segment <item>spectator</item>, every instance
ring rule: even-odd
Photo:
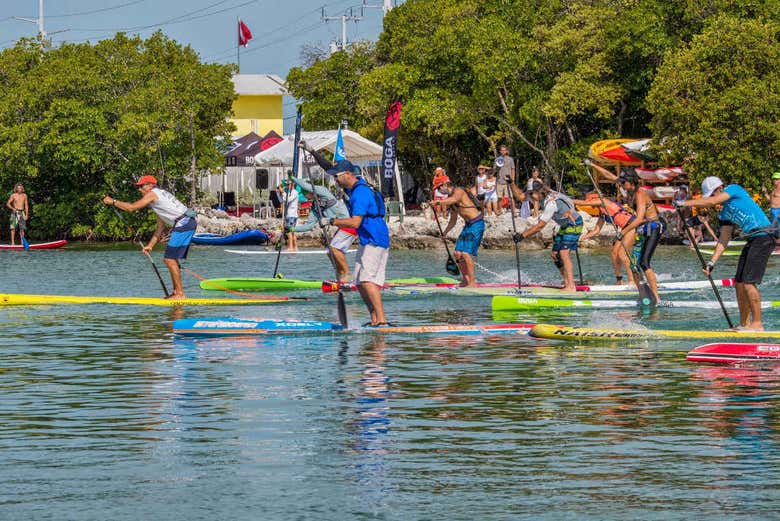
[[[500,155],[496,160],[496,166],[499,167],[499,171],[497,175],[497,195],[499,199],[502,199],[509,196],[509,190],[506,179],[508,175],[514,183],[515,179],[515,164],[513,158],[508,155],[508,147],[505,145],[501,145],[500,149]]]
[[[497,181],[495,175],[495,171],[492,169],[488,169],[486,178],[484,184],[484,203],[485,215],[500,215],[500,209],[498,204],[497,185]]]
[[[294,183],[292,179],[286,179],[284,189],[281,185],[277,188],[283,196],[284,232],[286,235],[287,247],[287,251],[297,251],[297,240],[295,234],[295,228],[299,215],[298,211],[299,199],[299,193],[295,188]]]

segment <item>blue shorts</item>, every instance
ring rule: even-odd
[[[197,227],[197,223],[196,219],[188,217],[184,217],[175,224],[164,255],[164,259],[186,259],[190,244]]]
[[[290,233],[294,232],[296,224],[297,224],[297,217],[286,217],[285,221],[285,225],[287,229],[287,232]]]
[[[553,241],[552,251],[555,252],[563,250],[571,250],[575,251],[578,249],[579,239],[582,232],[583,226],[582,218],[578,216],[575,222],[559,229],[558,233],[554,236]]]
[[[777,220],[780,215],[780,208],[771,208],[770,211],[770,220],[773,224],[775,220]]]
[[[481,215],[465,225],[459,236],[454,251],[468,254],[474,257],[478,256],[478,252],[485,229],[485,223]]]

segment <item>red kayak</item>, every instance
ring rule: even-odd
[[[53,249],[62,247],[67,244],[67,240],[59,240],[57,241],[48,242],[44,243],[30,244],[28,249]],[[4,244],[0,246],[0,250],[22,250],[24,249],[23,245],[19,244],[11,246],[12,245]]]
[[[718,363],[731,363],[751,361],[768,361],[775,360],[780,361],[780,344],[738,343],[710,343],[698,347],[692,350],[686,356],[687,361]]]

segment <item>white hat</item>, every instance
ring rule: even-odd
[[[710,197],[714,191],[718,188],[723,186],[723,183],[721,179],[715,176],[711,176],[704,179],[701,185],[702,191],[702,197]]]

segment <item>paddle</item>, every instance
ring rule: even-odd
[[[156,265],[152,257],[148,252],[144,250],[144,245],[141,241],[137,239],[137,233],[133,241],[138,243],[142,248],[144,255],[148,258],[159,281],[162,287],[165,297],[168,298],[170,294]],[[132,233],[132,230],[127,222],[122,215],[115,206],[111,206],[117,216]]]
[[[507,184],[509,187],[509,200],[510,206],[513,235],[517,234],[517,229],[515,219],[515,210],[514,195],[510,186],[514,183],[507,175]],[[518,291],[520,291],[522,286],[521,281],[521,274],[520,261],[519,246],[517,242],[513,241],[514,245],[517,275],[517,283]]]
[[[434,209],[434,216],[443,242],[447,253],[448,259],[446,265],[446,271],[454,276],[460,276],[461,274],[459,269],[450,251],[439,220],[438,215]]]
[[[319,215],[318,222],[326,249],[328,257],[338,278],[338,273],[337,264],[330,246],[330,237],[326,228],[320,221],[324,217],[313,179],[310,171],[307,166],[305,169],[308,180],[311,185],[313,196],[313,203],[315,211]],[[348,328],[348,317],[341,282],[337,280],[337,290],[338,294],[337,301],[337,310],[339,321],[344,328]],[[299,120],[301,116],[301,110],[299,107],[298,113]]]
[[[625,254],[629,260],[632,272],[635,274],[638,280],[638,290],[642,305],[647,306],[653,306],[657,304],[656,300],[647,280],[644,272],[636,263],[621,240],[618,240]],[[602,206],[606,212],[606,206],[604,197],[596,181],[591,173],[587,163],[584,163],[586,172],[592,182],[601,202]],[[614,219],[609,219],[616,233],[620,233]]]
[[[285,203],[282,218],[282,230],[281,235],[276,245],[277,255],[274,268],[273,277],[277,277],[282,248],[282,242],[286,236],[286,226],[287,214],[290,204],[290,198],[291,184],[287,183],[285,190]],[[296,118],[295,130],[293,148],[294,146],[293,154],[292,177],[297,177],[298,172],[299,154],[298,143],[299,145],[301,134],[301,122],[302,114],[299,108]]]
[[[575,253],[579,276],[579,281],[580,285],[584,285],[585,284],[582,273],[581,263],[580,259],[579,250],[577,249],[576,248]]]
[[[680,207],[676,207],[677,212],[680,219],[681,225],[685,231],[700,261],[702,268],[706,270],[706,263],[696,241],[694,239],[693,234],[688,226]],[[712,278],[709,270],[707,270],[707,277],[715,295],[719,303],[730,329],[734,327],[717,288]]]
[[[24,234],[21,235],[21,236],[23,247],[25,250],[29,250],[30,248],[29,242]]]

